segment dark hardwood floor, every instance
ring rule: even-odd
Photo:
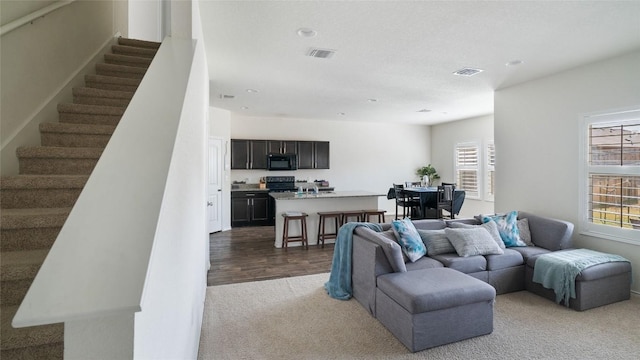
[[[275,229],[272,225],[263,227],[242,227],[223,232],[215,233],[210,235],[210,245],[211,267],[207,277],[208,286],[306,275],[326,272],[330,272],[333,254],[333,244],[328,244],[323,248],[312,244],[307,251],[300,246],[292,247],[287,250],[274,248],[275,234]]]

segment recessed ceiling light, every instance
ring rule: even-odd
[[[463,76],[467,76],[468,77],[473,76],[483,71],[482,69],[470,68],[464,68],[459,70],[458,70],[453,73],[455,75]]]
[[[246,92],[251,93],[258,93],[259,91],[260,90],[252,89],[246,89]]]
[[[516,59],[517,60],[514,60],[510,61],[505,64],[507,66],[514,66],[521,65],[524,61]]]
[[[299,28],[297,31],[298,36],[303,37],[313,37],[317,35],[317,31],[307,28]]]

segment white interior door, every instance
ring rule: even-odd
[[[222,150],[223,142],[221,138],[215,138],[209,138],[208,147],[208,195],[207,199],[208,219],[208,225],[209,233],[217,232],[222,230],[222,159]]]

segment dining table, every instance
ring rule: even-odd
[[[428,218],[437,217],[436,211],[437,193],[437,187],[406,187],[403,189],[407,192],[415,194],[416,197],[419,197],[420,207],[421,213],[423,218]],[[458,216],[462,207],[466,194],[464,190],[455,189],[454,193],[453,208],[453,213]]]

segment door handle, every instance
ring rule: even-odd
[[[219,189],[216,191],[220,192],[223,190]]]
[[[213,203],[208,201],[207,204],[207,206],[213,206]]]

